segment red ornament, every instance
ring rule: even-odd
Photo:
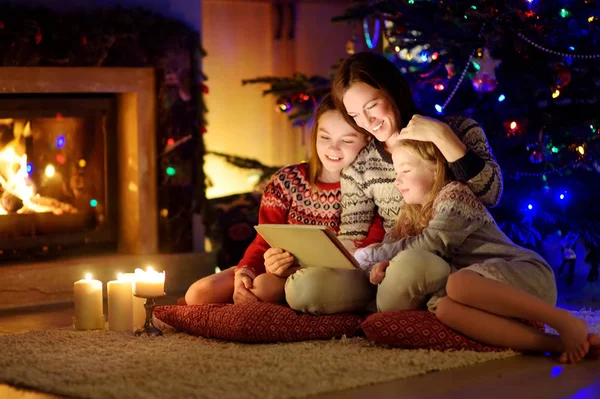
[[[82,35],[81,38],[81,44],[85,46],[86,44],[87,46],[88,42],[86,35]]]
[[[208,86],[206,86],[203,82],[201,85],[201,89],[203,94],[207,94],[209,93],[209,89]]]
[[[207,130],[205,126],[200,126],[198,130],[199,130],[199,132],[203,134],[207,132]]]
[[[554,73],[554,85],[558,88],[564,88],[570,83],[571,79],[571,73],[567,66],[562,63],[560,63],[553,66],[552,69]]]
[[[36,33],[34,37],[35,42],[38,46],[40,44],[43,38],[42,34],[40,29],[38,28]]]
[[[475,90],[479,93],[488,93],[494,91],[498,84],[497,80],[493,77],[486,73],[477,72],[473,78],[472,85]]]
[[[543,154],[541,151],[537,150],[533,150],[530,155],[530,162],[534,164],[540,164],[543,160]]]
[[[175,140],[173,138],[169,138],[167,141],[167,145],[170,146],[174,145],[175,144]]]

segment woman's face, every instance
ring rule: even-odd
[[[343,100],[344,105],[349,116],[353,118],[357,125],[363,128],[373,135],[379,142],[385,142],[393,136],[397,131],[397,125],[392,108],[381,91],[365,83],[358,82],[351,85],[344,95]]]
[[[323,165],[323,173],[326,174],[325,181],[339,181],[342,169],[350,165],[355,159],[357,155],[367,142],[367,137],[357,131],[345,121],[340,112],[336,111],[328,111],[319,116],[316,143],[316,148],[318,156]]]

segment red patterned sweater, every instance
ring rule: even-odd
[[[318,183],[319,190],[312,189],[308,180],[308,164],[302,163],[285,167],[274,174],[265,189],[261,201],[258,218],[259,224],[286,224],[323,225],[329,227],[333,232],[339,233],[341,209],[341,190],[340,183]],[[266,272],[264,264],[264,254],[271,246],[258,234],[246,251],[236,270],[240,270],[252,278]],[[371,226],[368,237],[361,241],[359,247],[382,241],[385,232],[380,218],[376,218]]]

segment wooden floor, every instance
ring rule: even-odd
[[[560,366],[549,357],[519,356],[510,359],[487,362],[482,364],[439,372],[430,373],[426,375],[352,390],[321,395],[315,398],[322,399],[405,398],[424,399],[450,398],[463,399],[480,398],[491,399],[498,398],[521,399],[593,399],[600,398],[600,361],[585,361],[576,365]],[[72,324],[73,309],[69,306],[58,306],[53,308],[0,312],[0,334],[9,334],[26,332],[32,329],[43,329],[68,326]],[[57,396],[16,389],[7,385],[0,385],[0,399],[57,399]],[[173,299],[167,298],[166,303],[172,303]]]

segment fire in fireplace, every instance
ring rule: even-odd
[[[116,159],[116,100],[114,94],[82,95],[77,94],[37,95],[0,95],[0,261],[28,258],[59,253],[63,255],[71,252],[84,253],[116,245],[115,212],[117,191],[115,177],[118,166]]]

